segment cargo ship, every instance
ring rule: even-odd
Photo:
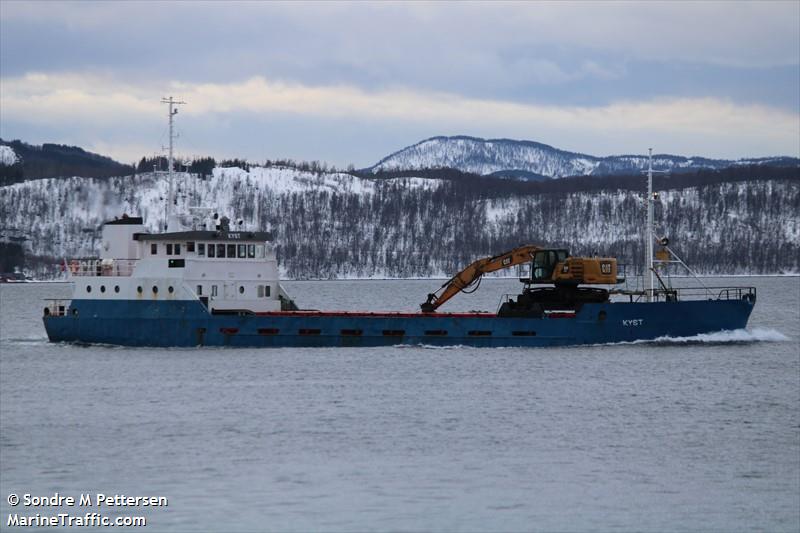
[[[630,288],[614,257],[572,257],[568,250],[527,245],[471,263],[426,297],[418,312],[363,312],[302,310],[281,286],[272,235],[268,232],[232,229],[230,218],[196,207],[188,225],[169,213],[174,203],[172,188],[172,122],[174,101],[169,99],[170,143],[166,231],[159,233],[147,232],[142,217],[126,216],[103,224],[100,258],[63,262],[73,293],[70,300],[49,300],[42,319],[51,342],[98,343],[131,346],[189,347],[202,346],[273,347],[357,347],[405,345],[459,345],[483,347],[521,346],[530,347],[612,343],[680,337],[745,328],[757,298],[755,287],[705,287],[675,288],[661,276],[664,266],[677,265],[690,269],[670,247],[668,240],[653,233],[653,206],[658,196],[652,190],[652,155],[647,177],[646,239],[642,287]],[[444,313],[439,308],[459,293],[475,290],[485,274],[516,267],[525,267],[520,294],[504,299],[496,312]]]

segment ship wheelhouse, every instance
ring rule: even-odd
[[[281,286],[271,234],[267,232],[216,230],[196,230],[159,233],[147,233],[139,217],[125,217],[104,224],[100,259],[71,261],[67,267],[75,287],[73,299],[172,301],[199,301],[212,313],[240,312],[251,313],[278,311],[292,307],[292,302]]]

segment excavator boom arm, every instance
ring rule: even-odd
[[[435,293],[429,294],[426,302],[420,305],[423,312],[432,312],[442,305],[454,296],[469,287],[485,274],[531,261],[534,253],[542,248],[532,245],[525,245],[495,256],[477,260],[458,273],[449,280]]]

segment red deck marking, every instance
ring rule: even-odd
[[[485,312],[486,313],[415,313],[393,312],[363,312],[341,311],[271,311],[254,313],[258,316],[312,317],[363,317],[386,318],[497,318],[498,314]]]
[[[574,310],[566,309],[564,310],[545,310],[545,316],[549,318],[576,318],[576,313]]]

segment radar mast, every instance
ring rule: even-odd
[[[174,122],[173,118],[178,112],[177,106],[187,104],[183,101],[177,101],[171,95],[167,98],[162,98],[161,103],[168,104],[169,138],[168,171],[168,184],[169,188],[167,201],[166,216],[166,230],[169,230],[170,226],[174,225],[172,221],[172,211],[175,201],[173,181],[173,172],[174,158],[173,153],[175,133],[174,132]]]

